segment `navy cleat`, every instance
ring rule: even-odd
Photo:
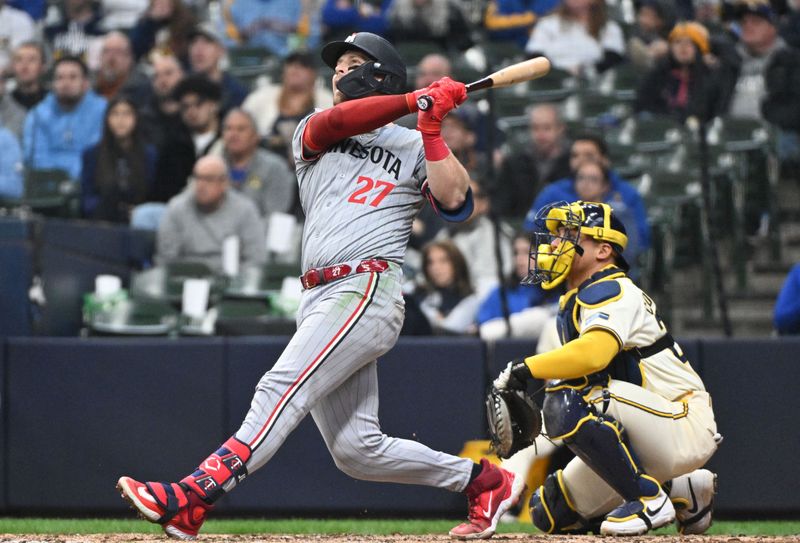
[[[666,492],[659,487],[659,493],[654,497],[643,497],[637,500],[626,502],[610,512],[602,523],[600,529],[601,535],[624,536],[642,535],[651,530],[656,529],[671,523],[675,520],[675,509]]]

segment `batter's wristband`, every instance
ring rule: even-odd
[[[447,145],[440,134],[430,134],[422,132],[422,137],[426,161],[439,161],[445,159],[451,152]]]
[[[408,93],[404,95],[405,100],[409,110],[409,113],[413,113],[417,112],[419,108],[416,95],[416,93]]]

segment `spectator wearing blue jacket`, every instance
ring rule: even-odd
[[[793,266],[788,275],[778,296],[775,307],[774,316],[774,325],[779,334],[783,335],[796,334],[800,334],[800,263]]]
[[[322,23],[326,29],[324,37],[326,41],[341,39],[348,34],[356,32],[370,32],[382,36],[386,36],[389,25],[389,9],[392,4],[392,0],[377,0],[369,1],[347,0],[327,0],[321,9]]]
[[[607,147],[603,139],[592,134],[583,134],[575,138],[570,151],[570,168],[575,173],[584,162],[598,162],[604,170],[607,182],[601,191],[590,196],[585,193],[579,193],[575,175],[546,185],[536,197],[530,210],[525,218],[524,229],[529,232],[535,230],[534,219],[536,212],[545,205],[560,201],[572,202],[587,196],[590,201],[599,201],[611,205],[625,227],[629,238],[629,246],[625,253],[634,256],[628,260],[635,269],[636,256],[651,247],[651,238],[647,215],[643,200],[637,189],[625,181],[613,170],[608,169],[610,164]]]
[[[315,11],[306,9],[305,3],[297,0],[235,0],[226,3],[226,8],[223,12],[228,40],[226,46],[243,45],[264,47],[274,54],[282,58],[300,47],[313,48],[318,45],[320,34],[319,14]]]
[[[552,294],[546,292],[538,285],[522,285],[521,281],[526,278],[529,272],[530,252],[530,240],[528,235],[523,232],[517,234],[513,239],[514,267],[505,284],[505,295],[511,328],[511,337],[524,337],[536,340],[547,322],[554,319],[557,309],[558,293]],[[481,304],[476,318],[479,328],[480,337],[485,340],[494,340],[509,336],[503,309],[503,289],[497,287],[492,290]]]
[[[22,152],[17,138],[11,131],[0,125],[0,196],[10,198],[18,198],[22,196],[23,190],[23,186],[21,173],[22,169]]]
[[[517,43],[522,51],[529,40],[531,30],[538,19],[553,10],[561,2],[558,0],[489,0],[484,15],[484,26],[491,41],[507,41]]]
[[[23,137],[24,158],[26,167],[34,169],[60,169],[65,171],[74,179],[79,179],[81,175],[83,151],[97,143],[101,137],[106,100],[91,91],[87,67],[81,60],[75,57],[62,57],[56,61],[53,70],[53,90],[34,108],[26,115]]]

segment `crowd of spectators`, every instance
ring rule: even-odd
[[[157,263],[195,257],[220,270],[222,243],[231,236],[239,238],[241,261],[260,265],[268,260],[265,237],[273,214],[290,214],[302,221],[290,148],[293,131],[305,114],[332,104],[328,73],[319,69],[319,45],[355,31],[376,32],[398,44],[424,42],[438,50],[409,65],[409,88],[422,88],[496,45],[524,56],[547,55],[556,69],[591,82],[606,72],[630,65],[641,77],[632,110],[637,117],[667,116],[681,122],[725,116],[764,121],[778,131],[778,153],[785,166],[800,164],[800,0],[489,0],[462,2],[455,0],[48,0],[28,1],[0,0],[0,197],[9,202],[24,197],[27,174],[41,170],[62,170],[79,188],[82,219],[133,225],[158,231]],[[523,329],[536,336],[543,318],[552,314],[552,299],[539,289],[517,287],[527,273],[527,237],[535,210],[553,201],[582,199],[609,202],[623,221],[630,239],[626,255],[637,277],[639,257],[650,249],[651,239],[644,202],[638,191],[619,174],[601,135],[568,133],[563,104],[539,103],[520,107],[517,116],[527,116],[528,130],[522,141],[505,144],[496,119],[472,99],[443,121],[443,138],[472,175],[475,213],[466,223],[446,226],[427,208],[415,222],[406,268],[409,280],[407,302],[425,322],[410,327],[420,333],[479,333],[487,338]],[[240,81],[231,67],[232,53],[255,50],[275,64],[257,80]],[[397,122],[412,127],[417,123],[411,116]]]

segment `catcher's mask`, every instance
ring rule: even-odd
[[[399,54],[391,43],[379,36],[368,32],[360,32],[349,35],[345,40],[330,42],[322,50],[321,55],[324,62],[330,67],[335,69],[337,61],[342,54],[351,50],[361,52],[371,59],[340,78],[336,84],[337,89],[350,99],[359,98],[375,92],[385,94],[398,94],[404,91],[406,83],[406,67]]]
[[[614,215],[609,204],[578,201],[571,204],[563,201],[545,206],[538,211],[535,218],[536,229],[532,235],[528,276],[523,280],[523,284],[541,284],[543,289],[550,290],[563,283],[570,271],[575,254],[582,255],[584,251],[580,244],[581,235],[609,243],[614,250],[617,265],[627,271],[630,267],[621,254],[627,245],[627,237],[625,229],[621,222]]]

